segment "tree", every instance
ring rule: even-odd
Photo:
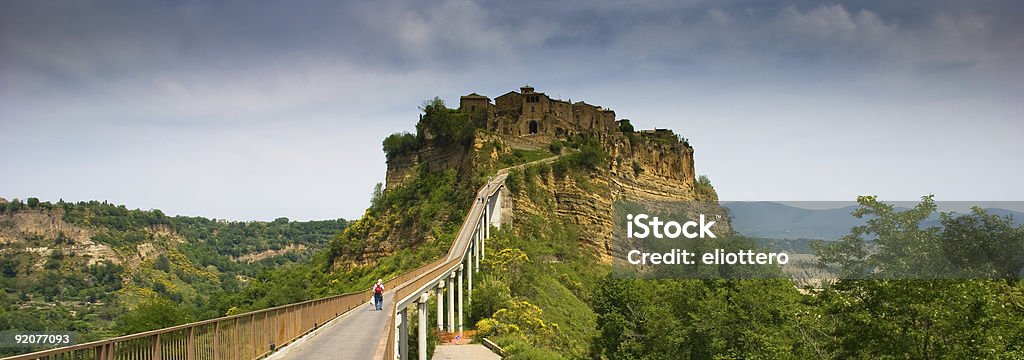
[[[549,151],[553,154],[559,155],[562,151],[563,145],[562,141],[557,140],[553,141],[549,144]]]
[[[123,334],[131,334],[183,324],[195,320],[188,308],[180,307],[170,300],[159,296],[154,296],[142,302],[123,315],[118,322],[118,330]]]
[[[925,196],[913,209],[899,210],[892,205],[883,203],[872,196],[858,197],[859,208],[853,211],[853,216],[867,219],[865,225],[854,227],[849,234],[834,243],[817,242],[813,245],[820,255],[819,264],[845,278],[931,279],[940,278],[1019,278],[1024,267],[1024,229],[1013,227],[1012,219],[989,215],[982,209],[974,209],[971,215],[954,216],[947,213],[940,214],[940,226],[925,227],[924,222],[935,215],[937,208],[932,196]]]
[[[375,209],[380,207],[383,197],[383,184],[379,182],[375,184],[372,194],[371,193],[370,207]]]
[[[580,146],[580,151],[578,154],[578,165],[593,170],[601,168],[607,165],[607,154],[595,138],[588,138],[588,140]]]
[[[54,243],[59,245],[62,244],[72,244],[73,240],[69,237],[62,231],[58,231],[58,233],[54,241]]]
[[[1020,279],[1024,267],[1024,228],[1013,228],[1013,218],[990,215],[985,209],[974,207],[970,216],[955,216],[945,213],[941,214],[942,231],[939,236],[941,251],[953,266],[963,272],[963,277],[976,278],[1001,278]]]
[[[620,279],[609,276],[598,284],[594,297],[594,310],[598,315],[598,327],[602,335],[595,340],[595,345],[604,356],[611,359],[662,358],[669,354],[680,359],[731,358],[812,358],[811,339],[800,334],[802,328],[814,332],[807,319],[810,309],[800,303],[800,296],[792,284],[784,280],[650,280]]]
[[[420,108],[424,113],[417,124],[417,138],[421,142],[432,140],[439,145],[447,145],[456,144],[468,147],[472,145],[475,134],[475,126],[466,114],[461,113],[457,110],[447,108],[443,100],[437,97],[425,102]]]
[[[1014,230],[1005,219],[994,218],[976,210],[973,216],[955,218],[947,214],[942,217],[942,227],[922,227],[923,222],[934,214],[936,206],[931,196],[927,196],[913,209],[899,210],[872,197],[858,197],[860,206],[852,215],[868,219],[865,225],[853,228],[850,234],[833,243],[816,245],[821,264],[844,276],[814,298],[832,327],[827,333],[835,339],[829,347],[838,358],[919,358],[1018,357],[1024,354],[1024,335],[1020,330],[1024,322],[1024,290],[1018,280],[1021,250],[1009,249],[1021,245],[1020,228]],[[1009,280],[992,280],[992,275],[1014,278]]]
[[[15,198],[6,204],[6,208],[8,212],[15,212],[20,210],[24,208],[24,203],[20,200],[16,198]]]
[[[714,188],[710,179],[705,175],[700,175],[696,180],[694,187],[695,192],[700,200],[708,200],[717,201],[717,194]]]
[[[49,270],[55,270],[60,268],[62,264],[64,258],[64,254],[61,250],[57,249],[52,251],[46,263],[45,264],[45,268]]]
[[[629,119],[623,119],[618,121],[619,129],[621,132],[629,134],[629,133],[633,133],[635,130]]]
[[[382,141],[382,146],[387,158],[390,159],[399,155],[411,153],[416,150],[421,146],[421,142],[418,136],[405,132],[391,134]]]
[[[17,260],[11,257],[4,257],[0,259],[0,272],[4,277],[13,278],[17,276],[18,272],[19,264]]]
[[[171,266],[169,258],[165,254],[161,254],[154,260],[154,268],[166,272],[170,272]]]

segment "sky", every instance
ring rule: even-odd
[[[640,128],[671,128],[687,137],[695,150],[696,173],[709,175],[722,200],[853,200],[858,195],[877,195],[884,200],[911,200],[934,193],[937,200],[1024,200],[1023,96],[1024,83],[1024,3],[980,1],[745,2],[741,1],[524,1],[482,2],[461,0],[344,2],[200,1],[0,1],[0,197],[74,201],[95,199],[173,214],[239,220],[359,218],[376,183],[383,182],[386,167],[380,141],[392,132],[413,130],[422,101],[437,96],[456,107],[459,96],[474,92],[494,97],[528,84],[549,95],[608,107]]]

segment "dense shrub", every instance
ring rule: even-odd
[[[512,194],[518,194],[523,184],[524,178],[523,173],[521,169],[513,169],[509,171],[509,172],[505,182],[506,186]]]
[[[633,133],[635,130],[629,119],[623,119],[618,121],[619,129],[621,132],[629,134],[629,133]]]
[[[420,107],[424,113],[417,125],[417,136],[421,142],[425,140],[430,136],[437,145],[447,145],[456,144],[468,147],[472,145],[475,135],[475,126],[466,114],[461,113],[456,109],[449,109],[440,98],[436,97],[426,102]]]
[[[710,179],[705,175],[700,175],[697,179],[694,185],[694,188],[697,195],[698,199],[705,200],[717,200],[717,194],[711,183]]]
[[[561,152],[563,147],[563,145],[562,141],[556,140],[549,144],[549,151],[552,153],[557,155],[562,153]]]
[[[389,159],[399,155],[411,153],[420,147],[421,143],[417,136],[407,132],[401,132],[390,135],[383,140],[383,150]]]

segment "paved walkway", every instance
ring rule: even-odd
[[[479,344],[467,344],[463,345],[438,345],[434,350],[433,360],[499,360],[502,358],[483,345]]]
[[[268,360],[331,359],[373,359],[386,344],[387,330],[388,311],[394,309],[394,290],[384,293],[384,311],[375,311],[369,302],[329,322],[319,329],[282,348],[277,352],[267,357]],[[439,345],[433,359],[499,359],[501,358],[480,344],[455,345],[449,350],[449,346]],[[463,226],[460,230],[452,249],[449,253],[449,259],[456,258],[465,252],[472,238],[474,228]],[[477,195],[489,194],[502,184],[507,175],[506,171],[493,177]],[[464,224],[468,223],[472,218],[481,216],[485,208],[478,200],[472,206]],[[416,336],[415,329],[410,329],[410,336]],[[556,157],[541,160],[550,161]]]
[[[266,359],[281,360],[318,359],[355,359],[362,360],[374,358],[387,324],[387,318],[389,306],[393,306],[393,292],[387,292],[384,296],[384,310],[376,311],[371,303],[367,303],[329,322],[320,328],[271,355]]]

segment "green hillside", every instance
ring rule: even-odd
[[[227,313],[288,303],[309,298],[308,291],[257,291],[274,272],[311,262],[315,252],[326,247],[331,238],[349,224],[345,219],[297,222],[282,218],[269,222],[232,222],[195,217],[170,217],[157,210],[133,210],[104,202],[48,203],[31,198],[26,201],[14,200],[0,204],[0,235],[3,239],[0,262],[0,283],[4,289],[0,311],[0,330],[69,330],[79,333],[79,342],[158,328],[200,319],[222,316]],[[239,302],[237,294],[262,294]],[[4,355],[30,349],[0,349]]]

